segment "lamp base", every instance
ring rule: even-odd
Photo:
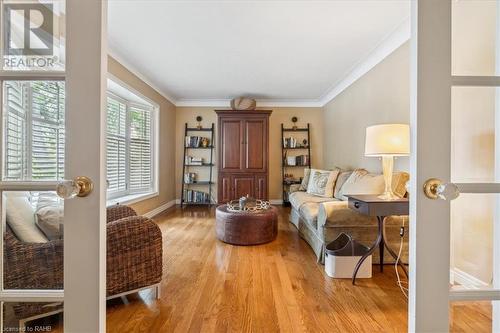
[[[386,201],[397,200],[401,198],[395,194],[391,191],[388,192],[384,192],[382,195],[378,196],[378,198]]]

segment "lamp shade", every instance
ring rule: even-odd
[[[410,154],[410,134],[409,125],[405,124],[384,124],[371,126],[366,128],[365,156],[405,156]]]

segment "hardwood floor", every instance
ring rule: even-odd
[[[360,279],[356,286],[352,286],[350,280],[335,280],[327,277],[307,244],[298,236],[297,231],[287,220],[288,209],[280,208],[279,235],[274,242],[260,246],[240,247],[225,244],[215,239],[213,211],[209,211],[205,208],[190,208],[183,210],[178,208],[156,218],[164,237],[164,277],[161,288],[161,300],[154,300],[152,292],[146,291],[128,297],[125,305],[120,299],[108,302],[107,326],[109,332],[325,332],[403,332],[407,330],[407,302],[396,285],[393,266],[387,266],[383,275],[375,268],[373,279]],[[491,332],[491,310],[488,304],[467,305],[458,303],[451,308],[452,330],[458,332]]]

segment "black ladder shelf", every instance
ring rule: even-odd
[[[290,203],[288,199],[288,193],[290,185],[302,183],[299,180],[291,181],[285,179],[285,174],[290,170],[297,170],[300,168],[311,168],[311,150],[310,129],[310,125],[311,124],[307,123],[307,127],[303,128],[285,128],[282,122],[281,127],[282,166],[282,180],[283,202],[283,206],[290,206]],[[284,141],[286,133],[305,133],[307,137],[307,144],[303,146],[302,142],[299,142],[300,146],[298,147],[292,147],[286,146]],[[286,158],[289,151],[307,151],[307,163],[304,165],[288,165]]]
[[[199,127],[190,128],[186,122],[185,124],[185,131],[183,143],[184,147],[183,162],[183,169],[181,183],[181,208],[185,205],[212,205],[212,187],[214,184],[213,179],[213,171],[214,163],[213,159],[214,145],[214,123],[212,123],[210,127],[205,128]],[[207,147],[197,146],[193,147],[185,142],[190,132],[210,132],[210,141]],[[203,162],[203,164],[186,164],[186,156],[188,156],[188,152],[192,150],[206,150],[210,149],[210,158],[208,162]],[[209,180],[204,180],[192,182],[186,182],[185,175],[190,168],[209,168]],[[199,187],[202,186],[208,186],[208,200],[200,201],[188,200],[185,190],[191,190],[192,187]],[[201,190],[196,192],[202,192]]]

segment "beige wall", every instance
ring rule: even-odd
[[[175,149],[172,145],[175,140],[175,106],[144,82],[111,57],[108,57],[108,70],[110,74],[123,82],[143,95],[159,105],[159,194],[158,196],[133,204],[132,207],[140,214],[148,212],[176,198],[174,192],[175,186],[173,176],[175,167],[174,160]]]
[[[343,168],[351,168],[362,167],[374,172],[381,172],[381,161],[377,158],[364,156],[364,146],[365,130],[367,126],[385,123],[409,123],[409,43],[407,42],[330,102],[324,108],[324,131],[325,135],[324,154],[325,167],[330,168],[337,166]],[[400,157],[395,164],[395,170],[409,170],[409,157]]]
[[[323,120],[323,110],[320,108],[269,108],[273,110],[270,119],[269,137],[270,141],[269,146],[270,151],[269,172],[269,198],[272,200],[279,200],[282,198],[281,177],[281,150],[280,141],[281,134],[280,127],[282,122],[288,127],[292,127],[291,117],[295,116],[299,119],[297,126],[302,127],[309,122],[311,125],[311,145],[312,166],[318,168],[322,168],[323,164],[323,134],[324,128],[322,124]],[[181,140],[183,139],[184,124],[187,122],[190,126],[194,126],[198,123],[194,119],[199,115],[203,117],[202,125],[205,127],[209,126],[213,122],[217,126],[217,117],[213,107],[178,107],[176,119],[176,180],[176,197],[180,198],[182,171],[183,145]],[[203,172],[201,168],[198,173],[199,179],[208,179],[207,169]],[[201,153],[207,161],[209,157],[209,151],[203,152],[197,151],[191,155],[201,156]],[[215,167],[214,172],[214,180],[217,181],[217,170]],[[217,156],[215,151],[214,157],[214,161],[216,161]],[[214,198],[217,198],[215,185]],[[296,176],[301,176],[300,172],[296,172]]]

